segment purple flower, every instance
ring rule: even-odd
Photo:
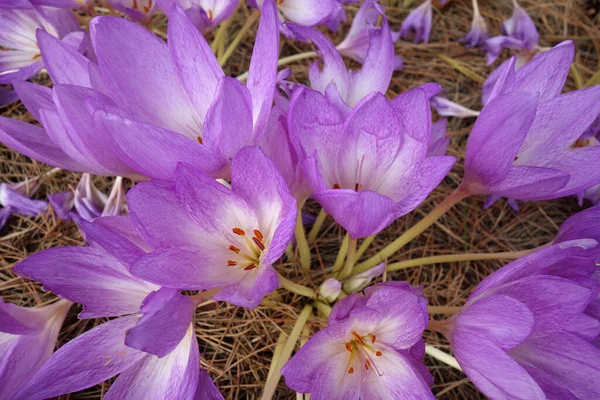
[[[496,59],[503,48],[526,50],[532,50],[538,45],[539,39],[539,35],[534,22],[524,9],[520,7],[516,0],[513,0],[514,9],[512,17],[502,24],[502,31],[503,35],[491,38],[486,41],[487,60],[488,64],[492,64]]]
[[[414,32],[414,43],[420,43],[418,42],[428,43],[431,31],[432,21],[432,5],[431,0],[425,0],[421,5],[410,12],[410,13],[402,23],[400,31],[400,37],[407,40],[410,36],[411,32]]]
[[[275,90],[278,53],[278,23],[274,1],[269,0],[265,4],[261,17],[247,85],[225,76],[207,42],[183,11],[176,5],[170,14],[168,45],[145,28],[121,18],[97,17],[91,23],[91,41],[99,63],[92,62],[43,32],[38,33],[41,50],[54,85],[53,89],[22,82],[16,88],[20,98],[45,129],[5,118],[0,118],[0,140],[9,147],[40,161],[66,169],[107,176],[146,177],[157,179],[171,179],[178,162],[185,162],[217,177],[229,177],[231,159],[239,149],[256,141],[267,124]]]
[[[80,318],[118,317],[102,324],[67,343],[49,358],[42,368],[38,370],[16,399],[48,398],[84,389],[120,374],[105,396],[111,398],[192,398],[203,378],[199,369],[199,352],[192,325],[195,303],[193,299],[182,295],[175,289],[162,288],[132,276],[129,271],[130,266],[149,249],[134,230],[126,217],[106,217],[89,222],[74,215],[89,247],[62,247],[39,252],[17,264],[14,269],[17,274],[39,281],[48,289],[60,296],[84,305]]]
[[[469,194],[495,195],[522,200],[538,200],[558,198],[574,194],[600,182],[600,172],[596,161],[600,153],[600,146],[573,148],[573,144],[598,116],[600,109],[596,106],[600,100],[600,85],[581,90],[560,94],[574,55],[573,42],[564,42],[537,57],[515,72],[514,68],[515,58],[511,60],[501,72],[491,93],[474,126],[467,145],[465,161],[465,177],[461,186]]]
[[[319,297],[330,303],[334,302],[338,297],[342,290],[342,286],[341,282],[334,278],[329,278],[323,282],[319,288]]]
[[[38,47],[36,36],[36,30],[40,29],[55,37],[63,40],[66,45],[76,52],[84,36],[74,15],[69,11],[45,7],[35,7],[25,1],[22,8],[0,7],[0,52],[0,84],[7,85],[15,81],[24,81],[38,74],[44,67],[43,58]],[[16,100],[10,91],[2,95],[2,101],[0,105]]]
[[[54,349],[58,335],[64,319],[71,305],[70,301],[62,300],[50,305],[38,308],[26,308],[7,303],[0,299],[0,383],[0,399],[14,399],[16,395],[51,355]]]
[[[370,285],[373,280],[380,276],[385,272],[386,268],[386,263],[381,263],[363,272],[349,278],[344,284],[343,288],[346,293],[355,293],[361,291],[365,288]]]
[[[447,150],[450,144],[450,137],[446,135],[447,127],[447,119],[444,118],[432,124],[432,132],[431,136],[428,150],[427,155],[429,157],[438,156],[442,156],[446,155]]]
[[[330,102],[335,105],[339,112],[345,115],[362,99],[371,92],[378,92],[384,94],[387,90],[393,73],[395,60],[393,38],[386,19],[380,9],[378,11],[385,20],[380,28],[369,27],[369,50],[360,71],[348,71],[340,54],[326,36],[314,29],[290,24],[290,28],[296,36],[305,40],[309,40],[316,45],[322,59],[323,67],[317,62],[310,65],[308,71],[311,87],[325,95]]]
[[[325,23],[333,12],[339,10],[340,6],[337,0],[284,0],[276,2],[279,12],[279,18],[282,22],[287,20],[302,26],[313,26]],[[248,3],[255,8],[262,8],[264,0],[248,0]]]
[[[488,38],[488,28],[486,22],[481,14],[476,0],[475,0],[473,4],[473,17],[470,31],[458,42],[464,43],[466,48],[470,48],[483,46]]]
[[[568,218],[560,227],[559,231],[556,236],[554,243],[560,243],[584,239],[588,238],[593,239],[600,243],[600,206],[595,206],[575,214]],[[600,262],[600,245],[586,252],[586,256],[593,258],[595,262]]]
[[[192,22],[201,32],[205,32],[220,24],[231,17],[235,11],[239,2],[235,0],[156,0],[160,8],[168,15],[174,11],[174,5],[181,7]]]
[[[156,12],[156,8],[157,2],[154,0],[108,0],[111,6],[116,10],[124,14],[132,19],[141,23],[148,23],[153,14]]]
[[[142,236],[154,250],[138,260],[131,268],[133,274],[149,281],[168,287],[184,289],[206,289],[224,287],[213,299],[228,301],[239,306],[256,307],[265,295],[278,287],[279,280],[272,264],[281,257],[292,236],[296,219],[296,201],[290,194],[283,179],[272,162],[256,147],[246,147],[233,158],[232,181],[231,189],[186,164],[179,164],[173,182],[159,181],[141,182],[128,192],[128,200],[132,221]]]
[[[360,63],[364,63],[367,56],[371,40],[371,30],[376,29],[373,25],[377,22],[379,15],[383,15],[379,5],[372,0],[365,0],[355,15],[353,19],[351,27],[343,41],[335,47],[342,55],[353,59]],[[394,61],[394,70],[400,70],[403,66],[403,59],[399,56],[395,56]],[[390,32],[393,42],[396,42],[399,38],[398,32]],[[385,18],[383,24],[388,24]]]
[[[351,238],[355,239],[378,233],[396,219],[415,209],[441,181],[453,165],[454,157],[441,156],[427,157],[432,128],[428,91],[431,85],[425,85],[403,94],[388,102],[381,93],[373,93],[361,100],[345,118],[328,99],[318,92],[305,88],[296,91],[292,99],[288,116],[288,127],[298,154],[302,154],[301,163],[307,180],[316,198],[328,214],[347,230]]]
[[[124,214],[126,208],[125,201],[125,193],[121,177],[117,177],[108,196],[95,187],[89,174],[83,174],[74,192],[70,191],[53,194],[48,196],[49,201],[58,217],[66,220],[70,219],[70,212],[74,208],[81,217],[87,220],[92,220],[101,216],[116,216]]]
[[[436,111],[440,116],[451,117],[464,118],[475,117],[479,116],[480,112],[467,108],[440,95],[434,96],[431,100],[431,105]]]
[[[0,204],[2,207],[0,210],[0,229],[4,226],[10,216],[14,213],[21,214],[34,217],[41,213],[47,206],[47,202],[40,200],[33,200],[29,198],[33,196],[40,186],[40,176],[36,178],[13,184],[0,183]]]
[[[586,247],[594,247],[598,243],[589,239],[564,242],[535,252],[511,263],[490,275],[479,284],[459,313],[449,320],[441,322],[439,331],[446,335],[450,342],[457,360],[466,374],[483,393],[492,398],[531,399],[535,398],[580,399],[591,399],[600,397],[600,384],[591,377],[600,375],[600,350],[592,342],[600,332],[600,320],[588,314],[588,306],[597,299],[600,283],[592,277],[598,273],[595,263],[586,256]]]
[[[421,362],[424,354],[424,343],[421,338],[427,320],[426,301],[415,294],[406,282],[390,282],[368,288],[365,296],[357,294],[346,297],[336,304],[329,319],[329,326],[315,334],[282,369],[287,386],[300,393],[310,393],[313,400],[398,398],[434,399],[429,387],[434,380]]]

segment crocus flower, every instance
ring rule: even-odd
[[[406,283],[397,286],[392,284],[369,287],[366,296],[357,294],[346,297],[335,305],[329,319],[329,326],[316,333],[281,369],[287,386],[300,393],[311,393],[311,399],[318,400],[399,398],[434,399],[429,387],[434,380],[421,363],[424,353],[424,345],[421,337],[427,321],[426,301],[414,293]]]
[[[372,92],[378,92],[384,94],[387,90],[393,73],[395,60],[393,39],[385,17],[382,26],[378,28],[373,27],[369,28],[369,50],[360,71],[348,71],[340,54],[326,36],[312,28],[289,24],[290,28],[298,38],[309,40],[316,45],[322,59],[323,67],[317,62],[310,65],[308,71],[311,87],[325,95],[330,102],[344,115],[348,114],[352,108],[364,97]]]
[[[400,33],[400,37],[404,39],[408,39],[413,31],[414,33],[414,43],[420,43],[418,42],[428,43],[431,31],[432,23],[432,5],[431,0],[425,0],[421,5],[410,12],[401,25]]]
[[[178,166],[173,182],[159,181],[141,182],[129,191],[127,198],[132,221],[142,236],[152,246],[153,251],[139,259],[132,267],[131,272],[139,277],[163,286],[184,289],[207,289],[224,287],[213,299],[228,301],[239,306],[256,307],[265,295],[278,287],[279,281],[272,264],[281,257],[293,234],[296,218],[296,201],[291,195],[275,166],[258,147],[246,147],[233,158],[232,181],[231,189],[188,165],[182,164]]]
[[[600,242],[600,206],[595,206],[574,214],[562,223],[554,241],[554,243],[560,243],[590,238]],[[595,262],[600,262],[600,246],[588,250],[586,256],[593,258]]]
[[[346,293],[355,293],[361,291],[365,288],[370,285],[373,280],[380,276],[385,272],[386,268],[386,263],[381,263],[376,266],[371,268],[368,270],[353,276],[347,280],[344,284],[343,288]]]
[[[109,195],[107,196],[95,187],[89,174],[83,174],[74,192],[70,191],[53,194],[48,196],[50,203],[58,217],[66,220],[70,219],[70,212],[74,208],[81,217],[87,220],[92,220],[101,216],[117,216],[123,214],[126,208],[125,201],[125,193],[121,177],[116,178]]]
[[[62,323],[71,305],[69,301],[61,300],[53,304],[38,308],[26,308],[7,303],[0,299],[0,383],[0,399],[14,399],[16,394],[24,387],[35,372],[40,368],[53,352]]]
[[[158,179],[170,179],[178,162],[184,161],[218,177],[229,177],[231,157],[241,148],[256,141],[267,123],[274,96],[278,53],[278,24],[274,0],[267,0],[262,12],[247,85],[224,75],[209,45],[181,8],[175,6],[169,20],[168,45],[146,29],[132,22],[113,17],[96,17],[91,24],[91,39],[98,62],[93,62],[74,52],[48,35],[39,34],[41,49],[54,85],[53,89],[26,83],[19,84],[17,90],[25,105],[47,131],[32,125],[4,118],[0,119],[0,140],[10,147],[37,160],[67,169],[99,175],[138,178],[142,176]]]
[[[33,179],[24,181],[14,184],[0,183],[0,204],[2,207],[0,210],[0,229],[4,226],[10,216],[14,213],[21,214],[34,217],[41,213],[47,206],[47,202],[40,200],[34,200],[30,198],[40,188],[40,176]]]
[[[473,0],[473,16],[470,31],[463,38],[458,41],[463,42],[466,48],[478,47],[484,45],[488,37],[488,28],[486,23],[484,19],[479,10],[477,0]]]
[[[41,29],[49,34],[62,40],[76,52],[84,36],[75,17],[70,11],[46,7],[35,7],[30,4],[24,4],[25,8],[10,8],[0,6],[0,52],[0,84],[7,85],[13,82],[26,80],[38,74],[44,67],[44,62],[36,38],[36,30]],[[14,100],[14,96],[9,96],[10,91],[2,96],[5,101],[2,105]]]
[[[330,303],[334,302],[338,297],[342,290],[342,286],[341,282],[334,278],[329,278],[323,282],[319,288],[319,297]]]
[[[110,398],[163,398],[192,399],[200,381],[199,352],[192,324],[195,303],[193,299],[182,295],[175,289],[162,288],[132,276],[128,270],[133,262],[148,250],[148,246],[139,237],[126,217],[105,217],[89,222],[74,216],[89,246],[85,247],[62,247],[39,252],[17,264],[14,268],[16,274],[40,281],[47,288],[62,297],[84,305],[80,318],[118,317],[102,324],[70,341],[50,357],[15,398],[20,399],[42,399],[82,390],[119,374],[106,396]]]
[[[305,88],[295,91],[288,114],[288,127],[298,153],[303,155],[302,162],[306,178],[316,198],[328,214],[347,230],[351,238],[355,239],[376,234],[398,218],[415,209],[441,181],[449,171],[455,161],[454,157],[442,156],[427,157],[432,128],[428,89],[430,84],[405,93],[388,102],[380,92],[367,95],[345,118],[328,99],[318,92]]]
[[[569,70],[574,54],[573,42],[563,42],[547,52],[538,55],[531,62],[514,72],[514,56],[500,75],[488,100],[474,126],[467,145],[465,161],[465,177],[461,186],[469,194],[495,195],[522,200],[537,200],[557,198],[575,194],[600,182],[600,171],[596,164],[600,151],[600,146],[573,148],[573,144],[598,116],[600,109],[596,106],[600,100],[600,85],[581,90],[560,94]]]
[[[371,30],[381,14],[380,6],[372,0],[365,0],[354,16],[352,22],[351,26],[345,38],[336,47],[340,54],[353,59],[360,63],[364,63],[367,56],[370,45]],[[400,70],[403,66],[403,59],[399,56],[395,56],[394,63],[394,70]],[[399,39],[399,33],[390,31],[393,43]],[[387,24],[387,20],[382,23]]]
[[[173,9],[173,5],[177,5],[183,9],[185,13],[196,27],[203,33],[218,25],[232,16],[236,9],[240,1],[232,0],[156,0],[161,9],[169,16]]]
[[[110,5],[116,10],[124,14],[133,20],[140,22],[145,24],[149,22],[156,10],[157,0],[107,0]]]
[[[600,350],[591,342],[600,332],[600,321],[588,315],[586,310],[589,304],[596,299],[600,285],[592,276],[598,271],[594,261],[586,256],[586,248],[598,245],[594,240],[585,239],[565,242],[537,251],[507,265],[490,275],[479,284],[459,313],[449,320],[439,323],[439,329],[450,341],[456,358],[465,373],[482,392],[491,398],[518,399],[591,399],[600,397],[600,383],[591,377],[600,375]]]
[[[339,11],[340,5],[337,0],[278,0],[277,4],[279,12],[278,14],[281,21],[289,21],[304,26],[313,26],[325,23],[330,16],[335,10]],[[264,0],[248,0],[248,3],[255,8],[262,8]]]
[[[526,50],[533,50],[538,45],[539,39],[539,35],[534,22],[524,9],[520,7],[516,0],[513,0],[513,14],[511,18],[505,21],[502,25],[502,31],[503,35],[491,38],[486,41],[487,60],[488,64],[492,64],[496,59],[503,48]]]
[[[479,116],[479,112],[468,108],[461,105],[446,98],[441,95],[436,95],[431,100],[431,105],[436,111],[440,116],[451,117],[464,118],[475,117]]]

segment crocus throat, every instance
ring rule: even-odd
[[[350,354],[347,366],[347,373],[352,374],[356,372],[354,366],[354,360],[358,360],[361,367],[366,371],[375,371],[380,375],[373,358],[380,357],[383,355],[382,351],[378,349],[377,341],[375,335],[360,336],[357,332],[352,332],[352,339],[348,342],[345,343],[345,348]]]
[[[250,271],[256,269],[260,264],[260,258],[266,247],[264,243],[264,235],[257,229],[253,230],[252,237],[241,228],[235,226],[232,230],[233,234],[228,237],[230,244],[228,248],[229,251],[236,254],[227,260],[227,267],[238,266],[242,268],[246,271]]]

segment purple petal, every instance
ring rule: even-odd
[[[155,286],[135,278],[127,271],[126,267],[102,250],[86,247],[62,247],[39,252],[18,263],[12,270],[20,276],[40,281],[47,290],[51,290],[60,296],[83,305],[84,311],[79,315],[83,318],[93,318],[122,315],[136,313],[147,294],[156,289]]]
[[[76,51],[76,49],[44,31],[38,30],[36,36],[44,62],[44,64],[54,84],[68,84],[88,87],[92,87],[90,82],[89,69],[90,60]]]
[[[446,136],[447,126],[447,119],[444,118],[436,122],[432,126],[432,133],[428,150],[427,157],[440,156],[444,156],[447,152],[451,139],[449,136]]]
[[[33,200],[26,196],[13,190],[8,184],[2,183],[0,185],[0,203],[5,207],[10,207],[13,213],[17,213],[29,216],[36,216],[42,212],[47,206],[47,202],[40,200]]]
[[[53,194],[49,194],[48,197],[49,202],[58,218],[65,220],[69,220],[71,211],[74,206],[74,192],[70,190],[67,191]]]
[[[178,346],[190,328],[194,313],[195,305],[192,298],[181,295],[177,290],[163,288],[151,293],[144,299],[139,312],[141,318],[133,328],[127,331],[125,341],[127,346],[161,357],[168,355]]]
[[[212,380],[210,376],[205,369],[200,369],[198,386],[193,400],[224,400],[223,396],[222,396]]]
[[[137,316],[128,316],[109,321],[75,338],[55,352],[42,367],[31,379],[15,399],[48,398],[81,390],[93,386],[127,370],[141,361],[147,354],[128,347],[124,343],[125,331],[133,326],[137,320]]]
[[[407,39],[412,31],[414,31],[414,43],[422,42],[428,44],[431,31],[432,19],[432,7],[431,0],[425,0],[421,5],[410,12],[403,22],[400,31],[400,36],[405,39]]]
[[[511,166],[502,180],[496,183],[487,185],[487,193],[491,193],[496,195],[523,200],[532,200],[546,198],[556,198],[556,192],[560,189],[565,187],[570,178],[569,174],[558,169],[524,166],[518,165],[516,166]]]
[[[8,105],[9,104],[20,99],[17,93],[12,89],[0,89],[0,106]]]

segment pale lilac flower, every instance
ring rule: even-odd
[[[156,0],[161,9],[169,16],[174,10],[173,6],[177,5],[181,7],[192,22],[200,31],[204,33],[228,19],[232,16],[240,2],[236,0]]]
[[[336,47],[340,54],[353,59],[360,63],[364,63],[367,56],[370,45],[371,30],[375,28],[372,26],[376,23],[380,15],[383,15],[379,5],[372,0],[365,0],[353,18],[351,26],[345,38]],[[394,70],[400,70],[403,66],[403,59],[399,56],[395,56],[394,63]],[[391,32],[393,43],[399,39],[399,34],[396,32]],[[383,24],[388,24],[385,19]]]
[[[238,152],[233,161],[231,189],[186,164],[179,164],[173,182],[153,181],[138,183],[127,196],[131,218],[138,231],[154,250],[138,260],[131,268],[132,273],[139,277],[167,287],[196,290],[224,287],[213,299],[228,301],[239,306],[256,307],[265,295],[278,287],[279,280],[272,264],[281,257],[293,234],[297,211],[296,202],[275,166],[258,147],[247,147]]]
[[[560,243],[584,239],[588,238],[593,239],[600,243],[600,206],[595,206],[574,214],[564,221],[559,230],[553,243]],[[596,262],[600,262],[600,245],[586,252],[586,256],[592,257]]]
[[[61,326],[71,305],[69,301],[61,300],[53,304],[38,308],[26,308],[7,303],[0,298],[0,383],[0,399],[14,399],[16,395],[27,383],[35,373],[51,355],[54,349]]]
[[[370,285],[372,281],[380,276],[385,272],[386,268],[386,263],[381,263],[373,267],[368,270],[353,276],[346,281],[343,286],[345,293],[356,293],[361,291],[365,288]]]
[[[600,172],[596,161],[600,155],[600,146],[591,146],[574,149],[573,144],[598,116],[600,109],[596,106],[600,100],[600,85],[581,90],[560,94],[574,55],[573,42],[565,42],[538,56],[515,73],[514,66],[514,56],[501,72],[484,108],[475,123],[467,145],[465,161],[465,177],[461,186],[469,194],[495,195],[522,200],[539,200],[557,198],[575,194],[600,182]]]
[[[288,21],[304,26],[313,26],[325,23],[333,12],[339,10],[340,5],[337,0],[279,0],[277,3],[279,18],[281,22]],[[248,0],[248,3],[255,8],[262,8],[264,0]]]
[[[239,149],[256,141],[267,125],[276,85],[279,35],[275,4],[270,0],[265,3],[260,21],[247,85],[224,75],[209,45],[181,8],[176,6],[170,14],[168,44],[138,24],[115,17],[97,17],[90,23],[91,38],[98,62],[90,61],[43,32],[38,33],[41,49],[54,85],[53,89],[22,82],[16,89],[27,108],[43,124],[43,128],[0,117],[0,140],[13,149],[40,161],[66,169],[106,176],[122,176],[138,179],[142,176],[157,179],[171,179],[177,163],[185,162],[209,173],[216,178],[229,176],[231,159]]]
[[[503,35],[491,38],[486,41],[487,60],[488,64],[492,64],[496,59],[503,48],[526,50],[532,50],[539,44],[539,35],[534,22],[524,9],[520,7],[516,0],[513,0],[513,16],[502,24],[502,31]]]
[[[420,43],[418,42],[428,43],[430,36],[432,24],[432,5],[431,0],[425,0],[420,6],[411,11],[401,25],[400,33],[400,37],[407,40],[414,31],[414,43]]]
[[[587,249],[598,245],[594,240],[584,239],[560,243],[525,256],[505,266],[482,281],[471,295],[460,312],[449,320],[439,323],[439,331],[449,338],[456,358],[464,372],[483,393],[492,398],[519,399],[591,399],[600,397],[600,384],[593,377],[600,375],[600,350],[593,342],[600,332],[600,321],[589,313],[588,306],[597,299],[600,283],[593,277],[599,271],[593,260],[587,257]]]
[[[389,85],[394,68],[395,59],[393,38],[387,22],[380,9],[377,11],[384,17],[381,28],[370,27],[368,30],[369,34],[369,49],[361,69],[357,71],[348,71],[340,54],[326,36],[314,29],[290,24],[289,28],[293,31],[296,36],[302,39],[311,41],[317,48],[322,60],[322,68],[319,61],[311,64],[308,71],[311,87],[325,95],[330,102],[344,115],[348,114],[352,108],[367,95],[373,92],[385,93]]]
[[[345,228],[353,239],[369,236],[379,232],[399,217],[411,211],[418,206],[446,175],[455,161],[454,157],[442,156],[427,157],[432,130],[431,113],[428,98],[431,84],[403,93],[390,102],[381,93],[373,93],[367,96],[344,117],[335,106],[319,92],[306,88],[295,91],[288,115],[288,127],[298,153],[303,155],[301,160],[306,178],[315,196],[329,215]]]
[[[87,220],[91,220],[103,216],[116,216],[124,214],[126,209],[125,200],[125,193],[121,176],[117,177],[108,196],[95,187],[89,174],[83,174],[74,192],[70,191],[48,195],[49,201],[58,217],[66,220],[70,219],[70,212],[74,208],[81,217]]]
[[[448,99],[440,95],[436,95],[431,100],[431,105],[436,111],[440,116],[449,117],[466,118],[475,117],[479,116],[480,112],[470,109]]]
[[[107,0],[114,9],[124,14],[133,20],[145,24],[149,22],[153,14],[156,12],[157,0]],[[169,9],[165,9],[166,12]]]
[[[165,398],[192,399],[201,381],[199,365],[199,352],[192,325],[195,303],[193,299],[182,295],[175,289],[162,288],[132,276],[129,271],[130,266],[149,249],[133,229],[127,217],[106,217],[90,222],[74,216],[89,247],[62,247],[39,252],[17,264],[13,269],[17,274],[39,281],[48,289],[60,296],[84,305],[80,318],[118,317],[102,324],[67,343],[51,356],[41,369],[37,371],[26,386],[15,399],[42,399],[82,390],[119,375],[106,394],[106,398]]]
[[[75,17],[70,11],[46,7],[36,7],[27,3],[28,8],[12,8],[0,6],[0,84],[7,85],[11,84],[15,81],[24,81],[38,74],[44,67],[44,62],[36,38],[36,31],[40,29],[62,40],[76,52],[84,37]],[[5,92],[2,96],[4,101],[0,105],[5,104],[15,99],[10,92]]]
[[[329,303],[333,303],[338,297],[342,290],[342,286],[341,282],[334,278],[329,278],[323,282],[319,288],[319,297],[322,298]]]
[[[485,44],[489,36],[488,33],[488,28],[486,23],[484,19],[479,10],[477,0],[473,0],[473,17],[470,31],[458,42],[464,43],[465,47],[468,48],[479,47]]]
[[[428,150],[427,155],[429,157],[446,155],[448,148],[450,144],[450,137],[446,135],[447,127],[447,119],[444,118],[432,124],[432,132],[431,136]]]
[[[368,288],[365,296],[357,294],[346,297],[335,305],[329,319],[329,326],[316,333],[281,369],[287,386],[300,393],[311,393],[311,399],[322,400],[399,398],[434,399],[429,387],[434,381],[422,362],[425,347],[421,337],[427,321],[426,301],[412,291],[406,282],[389,282]]]
[[[357,3],[361,0],[335,0],[334,5],[330,14],[325,22],[325,24],[329,30],[336,33],[343,22],[344,24],[347,20],[346,11],[344,8],[345,4]]]
[[[10,216],[15,213],[34,217],[41,213],[47,206],[47,202],[40,200],[32,200],[30,197],[36,193],[40,186],[40,176],[30,180],[26,180],[15,184],[0,183],[0,204],[2,207],[0,210],[0,229],[4,226]]]

